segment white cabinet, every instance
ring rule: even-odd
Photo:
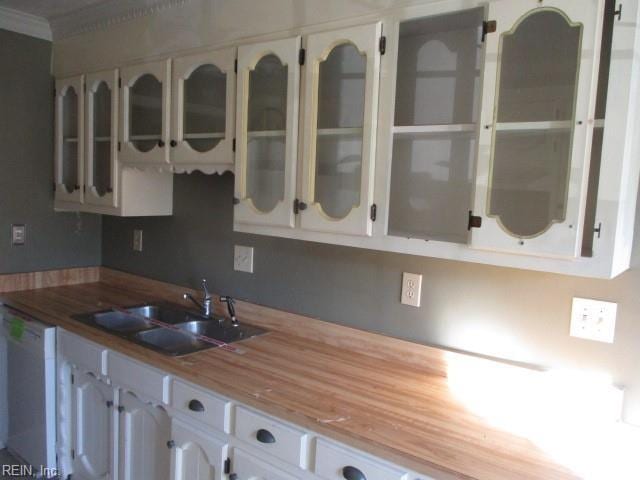
[[[298,64],[300,48],[300,37],[288,39],[243,46],[238,49],[237,100],[237,150],[235,180],[235,198],[234,221],[241,224],[256,225],[267,225],[291,228],[296,224],[293,207],[296,196],[296,186],[300,68]]]
[[[378,50],[381,34],[381,23],[314,34],[306,37],[304,97],[304,135],[302,181],[302,201],[306,208],[300,212],[300,228],[310,230],[357,235],[370,235],[372,230],[371,209],[373,205],[373,189],[380,54]]]
[[[119,480],[169,480],[170,460],[169,452],[171,436],[171,420],[164,408],[143,402],[130,392],[121,392],[118,409],[120,418],[119,465]]]
[[[84,145],[84,126],[83,122],[84,102],[84,75],[56,80],[55,101],[55,152],[54,156],[55,166],[54,178],[55,186],[55,202],[64,202],[81,203],[83,199],[84,171],[83,165]]]
[[[170,73],[171,61],[167,60],[158,61],[126,67],[121,70],[121,125],[120,138],[121,144],[120,159],[123,164],[131,166],[146,167],[152,166],[160,170],[169,170],[170,97],[171,79]]]
[[[472,231],[472,247],[539,255],[576,257],[580,254],[585,213],[591,146],[593,134],[598,66],[604,5],[604,0],[550,0],[543,3],[533,0],[518,0],[489,4],[489,17],[498,30],[487,35],[482,116],[480,133],[474,214],[482,217],[482,226]]]
[[[266,462],[260,460],[254,456],[238,448],[234,448],[231,463],[231,473],[229,476],[230,479],[239,480],[294,480],[300,477],[295,477]]]
[[[225,442],[209,435],[198,432],[192,427],[174,420],[172,428],[172,439],[174,451],[171,470],[172,474],[171,480],[219,480],[222,476],[224,469],[224,463],[227,457],[227,447]]]
[[[234,67],[236,55],[236,48],[231,48],[199,54],[174,58],[172,68],[172,113],[170,150],[170,160],[175,172],[189,172],[196,169],[209,173],[232,171],[234,158],[233,145],[235,126],[235,76]]]
[[[108,480],[114,478],[114,426],[115,422],[114,413],[114,388],[96,379],[93,375],[75,369],[71,371],[73,376],[72,387],[71,429],[72,435],[72,458],[73,478],[81,480]]]

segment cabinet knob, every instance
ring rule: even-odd
[[[191,411],[198,412],[202,412],[206,411],[204,406],[200,401],[196,399],[193,399],[189,402],[188,407]]]
[[[125,411],[125,407],[120,405],[120,406],[117,407],[117,409],[119,413],[123,413]]]
[[[165,142],[162,140],[158,140],[157,146],[161,148],[165,146]]]
[[[111,400],[107,401],[106,402],[106,407],[109,408],[113,407],[113,401],[109,401]]]
[[[343,477],[347,480],[366,480],[366,476],[358,469],[352,466],[345,466],[342,470]]]
[[[171,140],[170,142],[170,146],[172,147],[176,147],[178,143],[176,140]]]
[[[173,449],[175,446],[175,441],[171,440],[168,440],[166,444],[168,449]]]
[[[272,444],[276,442],[276,440],[273,434],[267,430],[265,429],[261,429],[257,431],[256,438],[260,443],[268,444]]]

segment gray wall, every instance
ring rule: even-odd
[[[224,293],[253,302],[419,342],[440,345],[507,359],[550,367],[578,368],[610,373],[615,381],[628,387],[626,418],[640,425],[640,269],[635,268],[613,280],[596,280],[372,251],[236,233],[232,231],[233,176],[208,176],[196,174],[174,176],[174,215],[170,217],[138,219],[103,218],[103,265],[186,286],[198,287],[200,277],[207,276],[215,293]],[[615,344],[610,345],[570,338],[568,334],[571,300],[574,295],[620,302]],[[424,274],[422,307],[418,309],[399,304],[402,271]],[[254,275],[233,271],[233,244],[254,246]],[[131,247],[134,227],[144,229],[144,252],[134,252]]]
[[[80,266],[101,265],[101,221],[100,216],[53,212],[53,81],[50,73],[51,61],[51,43],[46,41],[0,29],[0,161],[0,273],[9,273]],[[27,224],[27,242],[25,246],[11,247],[11,224]]]

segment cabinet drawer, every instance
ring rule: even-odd
[[[146,401],[168,403],[169,385],[169,376],[153,368],[116,353],[109,352],[108,359],[108,376],[115,385],[131,391]]]
[[[194,387],[187,383],[179,380],[174,380],[172,386],[172,397],[171,406],[179,412],[207,425],[224,432],[229,433],[228,422],[230,402],[217,396]]]
[[[235,436],[240,439],[269,454],[293,465],[298,466],[304,469],[308,468],[307,464],[308,450],[308,436],[306,432],[292,427],[272,418],[264,416],[242,407],[237,407],[236,413]]]
[[[396,469],[365,457],[365,456],[335,444],[329,442],[323,439],[318,439],[316,448],[315,473],[324,478],[330,480],[406,480],[408,474],[400,469]]]
[[[107,360],[106,349],[81,337],[59,329],[57,334],[58,344],[58,351],[62,357],[70,362],[80,369],[89,372],[100,375],[106,375],[106,358]]]
[[[235,448],[233,452],[232,473],[240,480],[248,479],[281,480],[295,480],[295,477],[273,466],[259,460],[253,456],[239,449]]]

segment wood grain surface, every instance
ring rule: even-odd
[[[456,397],[448,382],[447,371],[451,359],[461,355],[332,324],[239,301],[237,307],[239,320],[267,327],[270,331],[267,335],[242,342],[243,354],[214,349],[179,358],[167,357],[72,320],[69,315],[94,311],[116,306],[130,306],[147,302],[168,301],[189,306],[180,299],[184,288],[102,268],[100,282],[6,293],[1,296],[3,301],[34,316],[221,394],[436,479],[537,480],[573,479],[578,477],[529,440],[501,430],[475,414]]]

